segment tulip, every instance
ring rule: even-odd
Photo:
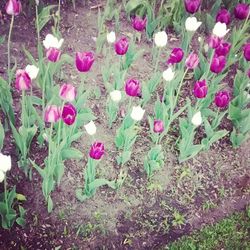
[[[69,104],[65,104],[62,111],[62,119],[64,123],[70,126],[71,125],[75,122],[76,117],[77,113],[76,109],[72,104],[68,103]]]
[[[167,45],[168,37],[165,31],[160,31],[162,32],[158,32],[155,34],[154,41],[157,47],[161,47],[160,48],[165,46]]]
[[[96,142],[92,144],[91,147],[89,154],[89,155],[92,159],[97,160],[101,159],[105,152],[104,145],[104,144],[100,142]]]
[[[184,51],[180,48],[174,48],[171,53],[168,60],[167,59],[167,64],[176,64],[182,61],[184,55]]]
[[[60,108],[55,105],[50,105],[52,106],[47,106],[45,110],[44,119],[44,121],[49,123],[53,123],[57,122],[60,118],[61,117],[61,113]]]
[[[223,71],[224,68],[226,64],[226,60],[225,56],[220,56],[214,55],[214,56],[211,63],[210,68],[210,69],[213,73],[217,73],[217,74]]]
[[[58,49],[54,48],[51,48],[47,49],[46,53],[46,57],[49,61],[54,62],[56,62],[60,60],[61,55],[61,51]]]
[[[34,65],[27,65],[25,69],[25,72],[28,73],[29,76],[31,80],[37,79],[36,78],[39,72],[39,68]]]
[[[217,48],[220,44],[221,43],[221,39],[218,37],[214,35],[211,35],[209,38],[208,43],[209,47],[213,49]]]
[[[88,72],[93,64],[95,59],[94,58],[94,54],[91,52],[86,52],[80,53],[82,52],[78,52],[77,51],[75,60],[76,68],[81,72]]]
[[[118,55],[125,55],[127,53],[129,45],[128,39],[125,37],[123,37],[119,39],[115,44],[115,50]]]
[[[132,23],[133,28],[138,31],[140,32],[144,30],[146,26],[147,20],[146,16],[144,19],[139,16],[135,16],[137,17],[133,18]]]
[[[244,53],[244,56],[247,61],[250,61],[250,43],[249,43],[245,45],[243,49]]]
[[[17,70],[16,75],[15,85],[16,89],[21,90],[19,91],[26,90],[27,90],[31,88],[31,80],[28,74],[25,70]]]
[[[230,14],[228,10],[226,9],[222,9],[217,13],[216,18],[216,22],[226,23],[224,24],[228,25],[230,22]]]
[[[197,54],[193,53],[191,53],[186,60],[185,64],[187,68],[192,69],[194,69],[198,66],[199,62],[199,58]]]
[[[4,174],[5,173],[11,169],[11,156],[3,155],[1,152],[0,154],[0,163],[1,161],[0,168],[0,172],[1,170]]]
[[[224,107],[228,106],[230,99],[229,93],[226,91],[221,91],[216,93],[214,101],[217,107],[222,108],[226,108]]]
[[[132,108],[131,117],[134,121],[138,121],[142,120],[143,116],[145,112],[146,111],[139,106],[134,107]]]
[[[19,15],[22,10],[22,6],[20,1],[18,0],[9,0],[6,5],[5,9],[7,14],[9,15],[13,15],[15,16]]]
[[[193,92],[195,96],[195,97],[200,98],[205,98],[207,94],[208,90],[208,88],[206,84],[206,80],[201,80],[203,81],[197,81],[194,86]]]
[[[64,39],[61,39],[59,40],[51,34],[47,34],[45,38],[45,40],[43,40],[43,44],[44,46],[47,50],[51,48],[60,49],[64,41]]]
[[[215,50],[215,54],[218,56],[225,56],[229,53],[231,46],[231,44],[226,42],[223,42],[219,44],[219,45]]]
[[[192,14],[193,14],[198,11],[199,8],[201,4],[201,0],[184,0],[185,7],[187,12],[191,13]]]
[[[202,23],[203,22],[199,22],[196,18],[197,17],[188,17],[185,22],[185,27],[187,31],[194,32],[199,28]]]
[[[153,131],[156,133],[162,133],[164,130],[164,125],[163,121],[159,120],[154,120],[154,126]]]
[[[194,114],[191,120],[192,124],[197,127],[198,125],[199,127],[202,123],[202,118],[201,113],[199,110],[198,112]]]
[[[4,181],[5,177],[5,173],[4,172],[0,170],[0,183]]]
[[[64,100],[64,101],[71,102],[75,100],[76,96],[77,92],[76,94],[76,89],[73,85],[69,84],[63,84],[60,89],[59,92],[59,94],[60,98]]]
[[[122,98],[121,91],[117,90],[114,90],[110,92],[110,96],[112,100],[112,101],[117,102],[119,102],[121,99]]]
[[[249,5],[244,3],[241,3],[237,4],[237,5],[234,10],[234,14],[236,18],[241,20],[246,19],[249,13]]]
[[[91,120],[88,124],[84,125],[85,128],[87,133],[92,136],[93,135],[95,134],[97,129],[95,123],[92,121]]]
[[[229,29],[227,29],[227,27],[225,23],[217,22],[214,27],[212,33],[213,31],[213,34],[219,38],[223,38],[229,31]]]
[[[116,35],[114,31],[111,31],[111,32],[107,34],[107,39],[108,43],[112,44],[113,43],[114,43],[116,39]]]
[[[174,77],[175,73],[170,66],[168,69],[163,72],[163,77],[165,81],[171,81]]]
[[[128,79],[126,82],[125,87],[125,91],[128,96],[133,96],[131,97],[139,96],[141,92],[141,88],[140,83],[138,80],[134,79]]]

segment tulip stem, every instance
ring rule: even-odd
[[[11,37],[14,21],[14,15],[12,15],[11,20],[9,32],[8,39],[7,49],[8,57],[8,80],[9,86],[11,81],[10,72],[10,49]]]
[[[212,50],[212,51],[208,64],[209,62],[209,65],[207,71],[204,75],[204,79],[206,79],[208,77],[210,70],[213,58],[215,54],[215,50]]]
[[[48,170],[49,174],[50,177],[50,168],[51,168],[50,166],[52,165],[51,162],[51,155],[52,151],[51,153],[52,149],[51,150],[52,143],[53,129],[53,121],[50,126],[49,138],[49,142],[48,155],[48,161],[49,165],[48,164],[49,172]]]
[[[5,172],[4,183],[4,194],[6,209],[6,214],[9,215],[9,209],[7,195],[7,177]],[[8,223],[9,225],[9,222],[7,219]]]
[[[59,33],[60,17],[61,7],[61,0],[59,0],[58,3],[58,16],[57,29],[57,33]]]
[[[45,75],[43,80],[42,91],[42,107],[43,117],[44,117],[45,101],[46,96],[45,95],[46,90],[45,86],[46,82],[49,69],[50,65],[50,62],[49,62],[46,69]]]
[[[40,37],[39,26],[39,20],[38,11],[38,7],[36,3],[36,23],[37,37],[37,41],[39,45],[40,41]]]
[[[156,52],[158,53],[157,56],[155,68],[154,73],[156,73],[158,69],[159,62],[160,60],[161,48],[158,48],[160,49]]]

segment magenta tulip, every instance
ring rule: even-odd
[[[22,6],[20,1],[18,0],[9,0],[6,5],[5,9],[7,14],[9,15],[13,15],[15,16],[19,15],[22,10]]]
[[[140,32],[144,30],[146,26],[147,20],[146,16],[144,19],[139,16],[136,16],[136,17],[132,19],[132,25],[134,29]]]
[[[28,74],[25,70],[17,70],[16,75],[15,85],[16,89],[21,90],[19,91],[26,90],[27,90],[31,88],[31,80]]]
[[[210,68],[210,69],[213,73],[217,73],[217,74],[223,71],[224,68],[226,64],[226,57],[224,56],[220,56],[214,55],[214,56],[211,63]]]
[[[47,106],[44,113],[44,121],[50,123],[54,123],[58,121],[61,117],[61,112],[60,108],[55,105],[50,105],[52,106]]]
[[[237,4],[237,5],[234,10],[234,14],[236,18],[242,20],[247,18],[249,11],[249,5],[244,3],[241,3]]]
[[[216,22],[226,23],[224,24],[228,25],[230,22],[230,14],[228,10],[226,9],[222,9],[217,13],[216,18]]]
[[[222,40],[218,37],[213,35],[211,35],[208,40],[208,44],[210,48],[214,49],[218,47],[220,45],[221,41]]]
[[[135,79],[128,79],[125,84],[125,91],[128,96],[133,96],[131,97],[139,96],[141,92],[141,86],[139,81]]]
[[[194,69],[198,66],[199,62],[199,58],[197,54],[193,53],[191,53],[186,60],[185,65],[186,63],[186,67],[190,69]]]
[[[156,133],[162,133],[164,130],[164,124],[162,120],[154,120],[154,126],[153,131]]]
[[[201,4],[201,0],[184,0],[185,7],[187,12],[191,13],[192,14],[193,14],[198,11],[199,8]]]
[[[61,51],[59,49],[55,48],[54,48],[50,47],[52,48],[47,49],[46,54],[47,59],[52,62],[56,62],[60,60],[61,55]]]
[[[96,142],[92,144],[91,147],[89,154],[89,156],[93,159],[97,160],[101,159],[105,152],[104,145],[104,144],[100,142]]]
[[[116,42],[114,46],[115,46],[115,50],[118,55],[125,55],[127,52],[129,45],[128,41],[126,37],[123,37],[121,38]]]
[[[70,102],[74,101],[77,93],[76,92],[76,88],[71,84],[63,84],[60,89],[59,92],[59,96],[65,101]]]
[[[94,54],[91,52],[86,52],[80,53],[82,52],[78,52],[77,51],[75,60],[76,68],[81,72],[88,72],[91,68],[93,64],[95,59],[94,58]]]
[[[217,107],[222,108],[226,107],[227,106],[228,106],[230,99],[229,93],[226,91],[221,91],[216,93],[214,101]]]
[[[197,81],[194,86],[193,92],[195,96],[195,97],[200,98],[205,98],[207,94],[208,90],[208,88],[206,84],[206,80],[205,79],[201,81]]]
[[[215,50],[215,54],[218,56],[225,56],[229,53],[231,46],[231,44],[226,42],[223,42],[219,44],[219,45]]]
[[[167,59],[167,64],[176,64],[182,61],[182,60],[184,56],[184,51],[180,48],[174,48],[171,53],[168,60]]]
[[[71,125],[75,122],[76,117],[77,113],[76,109],[72,104],[68,103],[64,105],[62,112],[62,119],[64,123],[70,126]]]
[[[243,49],[245,59],[248,61],[250,61],[250,43],[249,43],[245,45]]]

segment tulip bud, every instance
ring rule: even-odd
[[[217,74],[223,71],[224,68],[226,64],[226,60],[225,56],[220,56],[214,55],[214,56],[211,63],[210,68],[210,69],[213,73],[217,73]]]
[[[7,14],[9,15],[13,15],[15,16],[19,15],[22,10],[22,6],[20,1],[18,0],[9,0],[6,5],[5,9]]]
[[[89,154],[89,156],[93,159],[97,160],[101,159],[105,152],[104,145],[104,144],[100,142],[96,142],[92,144],[91,147]]]
[[[4,181],[5,177],[5,173],[4,172],[0,170],[0,183]]]
[[[194,69],[198,66],[199,62],[199,58],[197,54],[193,53],[191,53],[187,58],[185,63],[186,67],[190,69]]]
[[[216,22],[226,23],[224,24],[228,25],[230,22],[230,14],[228,10],[226,9],[222,9],[217,13],[216,18]]]
[[[53,123],[57,122],[60,118],[61,117],[61,113],[60,108],[55,105],[50,105],[52,106],[47,106],[45,110],[44,121],[49,123]]]
[[[76,109],[72,104],[68,103],[69,104],[65,104],[62,111],[62,119],[64,123],[70,126],[71,125],[75,122],[76,117],[77,113]]]
[[[214,27],[213,30],[213,34],[216,36],[220,38],[222,38],[229,32],[229,28],[228,30],[227,27],[225,23],[217,22]]]
[[[4,154],[0,153],[0,163],[1,161],[0,167],[0,171],[4,172],[5,173],[11,169],[11,156],[7,155],[2,155]]]
[[[159,120],[154,120],[154,126],[153,131],[156,133],[162,133],[164,130],[164,125],[163,121]]]
[[[146,26],[147,20],[146,16],[144,19],[139,16],[136,16],[136,17],[132,19],[132,25],[134,29],[140,32],[144,30]]]
[[[249,43],[245,45],[243,49],[244,53],[244,56],[247,61],[250,61],[250,43]]]
[[[81,72],[88,72],[91,68],[93,64],[95,59],[94,58],[94,54],[91,52],[84,52],[82,53],[78,52],[77,51],[75,60],[76,68]]]
[[[229,53],[231,46],[231,44],[226,42],[223,42],[219,44],[219,45],[215,50],[215,54],[218,56],[225,56]]]
[[[187,12],[193,14],[198,11],[199,8],[201,4],[201,0],[184,0],[185,8]]]
[[[112,101],[117,102],[119,102],[121,99],[122,98],[121,91],[117,90],[112,90],[114,91],[110,92],[110,96],[112,100]]]
[[[39,68],[34,65],[27,65],[25,69],[25,71],[29,76],[31,80],[37,79],[36,78],[39,72]]]
[[[163,72],[163,77],[165,81],[171,81],[174,77],[175,73],[170,66],[168,69]]]
[[[128,39],[125,37],[123,37],[119,39],[115,44],[115,50],[118,55],[125,55],[127,53],[129,45]]]
[[[158,32],[155,34],[154,41],[157,47],[162,47],[166,46],[168,41],[168,37],[165,31],[160,31],[162,32]]]
[[[199,127],[202,123],[202,118],[201,113],[199,110],[198,112],[194,114],[191,120],[192,124],[197,127],[198,125]]]
[[[92,121],[91,120],[88,124],[84,125],[85,128],[87,133],[92,136],[93,135],[95,134],[97,129],[95,123]]]
[[[141,88],[140,83],[138,80],[134,79],[128,79],[126,82],[125,87],[125,91],[128,96],[133,96],[131,97],[139,96],[141,92]]]
[[[171,53],[168,60],[167,59],[167,64],[176,64],[182,61],[184,54],[183,50],[180,48],[174,48]]]
[[[31,85],[31,80],[28,74],[25,70],[17,70],[16,75],[15,85],[16,89],[20,90],[18,91],[26,90],[30,89]]]
[[[60,60],[61,55],[61,51],[58,49],[54,48],[51,48],[47,49],[46,53],[46,57],[49,61],[54,62],[56,62]]]
[[[212,35],[209,37],[208,43],[209,47],[213,49],[217,48],[220,44],[221,40],[219,37]]]
[[[63,84],[60,89],[59,92],[59,94],[60,98],[64,100],[65,101],[70,102],[74,101],[77,93],[76,94],[76,89],[73,85],[69,84]]]
[[[195,96],[195,97],[200,98],[205,98],[207,94],[208,90],[208,88],[206,84],[206,80],[201,80],[203,81],[197,81],[194,86],[193,92]]]
[[[131,117],[133,120],[138,121],[142,120],[143,116],[145,112],[146,111],[139,106],[134,107],[132,108]]]
[[[107,34],[107,39],[108,43],[112,44],[113,43],[115,42],[116,38],[115,32],[113,31],[111,31],[111,32]]]
[[[249,13],[250,9],[249,10],[249,5],[244,3],[241,3],[237,4],[237,5],[234,10],[234,14],[236,18],[241,20],[246,19]]]
[[[185,27],[187,31],[194,32],[199,28],[202,23],[202,22],[197,21],[196,17],[188,17],[185,22]]]
[[[222,108],[224,108],[228,106],[230,99],[229,93],[226,91],[221,91],[216,93],[214,101],[217,107]]]

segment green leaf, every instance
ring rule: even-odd
[[[71,159],[82,159],[83,157],[83,153],[77,149],[73,148],[69,148],[67,149],[63,149],[61,153],[62,159],[62,160]]]
[[[53,209],[53,202],[50,195],[48,198],[48,202],[47,200],[48,204],[47,205],[48,213],[51,213]]]
[[[90,190],[95,189],[96,189],[102,186],[107,185],[112,188],[115,189],[116,189],[116,185],[115,181],[111,181],[104,179],[95,179],[94,181],[89,184],[89,188]]]
[[[4,129],[1,123],[0,124],[0,152],[3,146],[5,135]]]
[[[38,18],[39,28],[39,32],[43,29],[45,25],[49,22],[52,17],[52,15],[50,15],[51,10],[56,7],[58,6],[56,5],[50,5],[46,7],[43,7],[41,12],[39,13]]]

